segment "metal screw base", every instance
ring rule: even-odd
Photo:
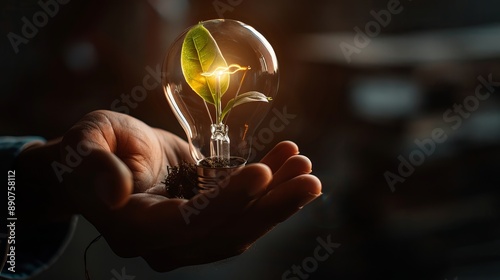
[[[233,173],[238,170],[245,166],[246,162],[243,158],[231,157],[231,165],[228,167],[207,167],[200,164],[197,165],[198,185],[200,192],[207,191],[216,188],[221,188],[225,187],[228,182],[227,178]]]

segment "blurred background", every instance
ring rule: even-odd
[[[160,67],[169,46],[181,32],[198,21],[222,17],[240,20],[258,29],[275,48],[280,65],[281,77],[280,90],[273,106],[295,116],[283,131],[275,133],[272,141],[259,151],[258,159],[281,140],[289,139],[298,143],[302,153],[312,158],[314,172],[323,182],[324,196],[267,235],[241,256],[213,264],[183,268],[169,273],[155,273],[140,259],[123,259],[115,256],[103,239],[89,250],[89,269],[95,279],[117,279],[123,272],[137,279],[500,279],[500,209],[499,204],[500,114],[497,90],[500,79],[500,2],[491,0],[477,2],[461,0],[425,1],[396,0],[348,1],[223,0],[209,1],[165,0],[135,1],[127,0],[93,1],[71,0],[59,8],[35,33],[13,45],[8,38],[11,31],[22,37],[23,16],[32,22],[34,14],[43,10],[37,1],[5,0],[0,5],[2,39],[0,43],[0,135],[40,135],[49,139],[61,135],[85,114],[96,109],[119,110],[134,87],[142,85],[144,77]],[[84,279],[83,252],[87,244],[99,233],[81,217],[77,231],[63,257],[48,270],[34,279]],[[162,90],[160,86],[149,91],[145,99],[127,107],[127,113],[151,125],[185,136],[168,105]],[[302,274],[282,276],[295,265],[301,266],[318,245],[318,237],[341,245],[325,260]],[[261,125],[265,127],[274,116],[270,113]],[[426,151],[415,142],[429,143]]]

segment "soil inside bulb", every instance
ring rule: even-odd
[[[211,157],[213,158],[206,158],[201,161],[200,161],[199,165],[203,167],[210,168],[222,168],[230,166],[230,164],[229,166],[230,160],[216,157]]]
[[[225,159],[217,157],[210,157],[204,159],[199,162],[199,166],[206,168],[228,168],[240,166],[246,162],[244,159],[237,157],[232,157],[229,159]]]

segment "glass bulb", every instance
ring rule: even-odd
[[[201,22],[189,28],[174,42],[166,56],[163,66],[163,87],[170,106],[187,135],[191,154],[197,165],[201,188],[211,188],[218,170],[232,171],[244,165],[251,153],[253,136],[262,120],[270,109],[272,101],[277,94],[279,79],[277,59],[272,47],[262,35],[250,26],[235,20],[218,19]]]

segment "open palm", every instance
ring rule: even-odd
[[[298,155],[298,147],[291,142],[281,142],[265,156],[260,163],[248,165],[229,177],[223,187],[199,194],[189,200],[181,199],[170,199],[164,196],[164,188],[157,185],[166,176],[166,167],[176,165],[182,160],[190,161],[189,150],[187,143],[171,133],[150,127],[142,122],[129,116],[108,111],[97,111],[89,114],[71,128],[60,143],[61,160],[67,159],[67,146],[85,152],[82,162],[62,182],[75,212],[83,215],[101,232],[115,253],[124,257],[142,256],[156,271],[167,271],[182,266],[216,261],[242,253],[257,239],[321,194],[321,184],[317,178],[311,175],[311,163],[306,157]]]

